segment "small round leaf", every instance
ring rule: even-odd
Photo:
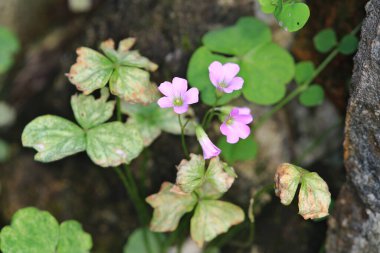
[[[354,53],[357,49],[358,45],[358,39],[356,36],[352,35],[347,35],[343,37],[338,46],[338,48],[339,52],[345,55],[349,55]]]
[[[281,11],[276,15],[275,14],[277,21],[278,21],[280,26],[284,28],[286,31],[293,32],[300,30],[307,22],[310,16],[310,12],[309,8],[306,4],[302,3],[285,3],[283,6]]]
[[[315,48],[320,52],[323,53],[325,53],[329,51],[335,46],[337,45],[337,38],[336,34],[334,30],[330,28],[329,28],[321,31],[315,36],[313,40]]]
[[[218,142],[218,146],[222,151],[222,153],[221,153],[223,157],[228,163],[232,164],[238,161],[242,161],[251,160],[255,158],[257,154],[257,150],[258,148],[257,144],[252,137],[248,137],[248,138],[244,140],[240,140],[238,143],[234,144],[227,143],[226,139],[225,137],[221,137]]]
[[[312,78],[313,74],[314,74],[315,68],[314,64],[310,61],[302,61],[297,64],[295,70],[295,79],[297,83],[297,84],[301,85],[306,81],[307,81]]]
[[[323,102],[324,98],[324,92],[323,88],[319,85],[311,85],[311,86],[301,93],[299,99],[300,103],[304,105],[305,106],[314,106],[319,105]]]

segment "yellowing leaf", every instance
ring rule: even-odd
[[[101,91],[101,97],[98,99],[96,99],[92,96],[88,96],[80,94],[78,95],[73,95],[71,98],[71,104],[75,117],[77,121],[84,129],[88,129],[103,123],[112,117],[115,105],[114,101],[107,102],[108,96],[109,98],[109,93],[107,88],[103,88]]]
[[[177,186],[164,181],[159,192],[150,196],[146,198],[146,201],[154,208],[153,217],[150,224],[150,230],[157,232],[164,232],[173,231],[177,228],[180,218],[186,213],[192,211],[197,201],[196,195],[192,194],[188,194],[180,191]]]
[[[205,162],[204,158],[200,155],[190,154],[190,161],[185,160],[185,159],[181,161],[177,168],[178,169],[176,183],[181,189],[183,191],[187,193],[191,193],[203,183],[203,179],[205,171]]]
[[[143,146],[143,142],[138,130],[130,126],[126,126],[120,122],[112,122],[103,124],[91,129],[87,133],[87,152],[92,161],[98,165],[104,167],[117,166],[123,163],[128,164],[141,153]]]
[[[141,69],[132,67],[120,66],[114,72],[111,77],[110,82],[110,87],[111,93],[122,98],[127,102],[132,103],[149,104],[156,101],[159,98],[157,86],[151,83],[150,84],[149,73]]]
[[[77,89],[81,91],[87,95],[93,92],[94,90],[99,89],[105,86],[109,80],[113,71],[113,63],[103,55],[92,49],[83,47],[77,49],[77,62],[71,67],[70,71],[67,75],[71,83],[75,85]]]
[[[47,162],[55,161],[65,157],[86,150],[86,140],[84,131],[77,125],[61,117],[50,115],[44,115],[36,118],[26,126],[22,134],[22,143],[24,147],[32,147],[38,151],[38,152],[35,156],[36,161]]]
[[[194,215],[191,220],[191,237],[201,248],[205,242],[210,241],[220,234],[227,232],[230,227],[237,224],[241,223],[244,219],[245,216],[243,210],[239,207],[233,204],[227,202],[216,200],[201,200],[196,207]]]
[[[299,214],[303,216],[304,219],[313,219],[325,217],[329,214],[329,207],[331,200],[331,195],[329,191],[328,187],[326,183],[316,172],[310,172],[303,175],[302,180],[299,196],[299,204],[298,202],[299,210]]]
[[[288,163],[285,163],[280,165],[277,169],[275,176],[275,191],[276,195],[280,198],[282,204],[288,205],[292,202],[301,179],[301,173],[300,168]]]

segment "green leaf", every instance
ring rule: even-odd
[[[9,30],[5,27],[0,26],[0,74],[5,73],[13,64],[13,57],[16,52],[20,50],[20,44],[17,37]]]
[[[180,187],[183,192],[188,193],[192,193],[196,189],[203,183],[203,179],[205,172],[205,162],[204,158],[200,155],[190,154],[190,161],[183,159],[179,165],[178,164],[177,171],[178,169],[177,175],[176,184]]]
[[[295,68],[295,79],[297,83],[297,84],[301,85],[305,82],[312,78],[315,70],[315,68],[314,64],[310,61],[302,61],[297,64]]]
[[[237,98],[241,95],[242,91],[238,90],[228,94],[226,93],[222,93],[219,98],[217,95],[217,90],[212,84],[205,89],[201,91],[200,96],[201,94],[201,99],[203,103],[210,106],[215,106],[213,105],[219,106],[224,105],[228,103],[232,100]]]
[[[114,101],[107,102],[108,96],[109,98],[109,93],[107,88],[102,88],[101,91],[101,97],[98,99],[96,99],[92,96],[88,96],[80,94],[81,95],[73,95],[71,98],[71,104],[75,117],[77,121],[84,129],[88,129],[101,124],[108,120],[112,117],[115,105]]]
[[[303,174],[302,178],[300,191],[299,196],[299,204],[298,202],[299,210],[299,214],[303,216],[304,219],[315,219],[324,217],[329,214],[329,208],[331,201],[331,195],[329,191],[328,187],[326,183],[316,172],[311,172]]]
[[[274,2],[271,0],[259,0],[259,4],[260,2],[262,12],[269,14],[269,13],[273,13],[275,11],[276,7],[276,5],[272,3]]]
[[[210,241],[220,234],[227,232],[230,227],[237,224],[241,223],[244,219],[244,213],[241,208],[233,204],[227,202],[216,200],[201,200],[196,207],[194,215],[191,220],[191,237],[201,248],[205,242],[209,242]]]
[[[86,95],[91,94],[94,90],[102,88],[106,85],[110,78],[114,67],[112,62],[107,58],[98,52],[92,49],[84,47],[81,47],[76,50],[78,56],[75,64],[71,66],[70,71],[67,75],[71,83],[75,85],[77,89],[81,91]]]
[[[137,129],[131,126],[126,126],[120,122],[109,122],[111,123],[106,123],[91,129],[87,133],[87,153],[93,162],[98,165],[104,167],[115,167],[123,163],[128,164],[141,153],[143,146],[143,141]]]
[[[269,27],[265,24],[257,19],[250,17],[241,17],[235,25],[206,33],[202,39],[203,44],[210,50],[215,52],[239,56],[246,54],[250,50],[259,46],[263,44],[271,41],[271,33]]]
[[[65,157],[85,150],[86,146],[85,133],[80,127],[70,121],[60,117],[51,115],[47,115],[38,117],[29,123],[25,128],[22,134],[22,143],[24,147],[32,147],[38,151],[38,152],[35,156],[36,161],[47,162],[55,161]]]
[[[358,39],[356,36],[352,35],[347,35],[343,37],[338,46],[338,48],[339,52],[345,55],[349,55],[354,53],[357,50],[358,46]]]
[[[306,4],[302,3],[287,3],[283,4],[282,9],[280,12],[275,14],[275,16],[281,27],[283,27],[286,31],[293,32],[300,30],[307,22],[310,16],[310,12],[309,8]]]
[[[5,127],[10,125],[15,121],[16,117],[16,113],[15,109],[6,103],[0,101],[0,116],[1,114],[0,121],[0,127]]]
[[[240,75],[244,78],[245,82],[243,88],[243,94],[247,100],[263,105],[269,105],[277,102],[284,97],[286,91],[285,86],[293,77],[295,72],[294,60],[288,52],[274,43],[269,43],[251,52],[244,57],[242,62]]]
[[[181,191],[179,187],[164,181],[159,192],[150,196],[146,198],[146,201],[154,208],[153,217],[150,224],[150,230],[157,232],[164,232],[173,231],[177,228],[180,218],[186,213],[192,211],[197,201],[197,197],[193,194],[187,194]]]
[[[110,87],[111,93],[123,99],[127,102],[132,103],[149,104],[156,101],[158,98],[158,91],[157,86],[150,82],[150,81],[148,72],[141,69],[132,67],[121,66],[115,69],[111,77],[110,82]]]
[[[287,163],[283,163],[277,168],[275,176],[275,191],[276,195],[280,198],[282,204],[287,205],[291,203],[294,198],[296,191],[301,180],[301,176],[304,170],[296,166]]]
[[[320,31],[316,36],[315,36],[313,40],[315,48],[320,52],[322,53],[326,53],[336,46],[337,44],[337,38],[336,34],[334,30],[330,28]]]
[[[54,217],[49,213],[45,211],[41,211],[33,207],[28,207],[19,210],[13,215],[11,225],[3,227],[0,234],[1,249],[3,253],[27,252],[28,253],[88,253],[92,246],[92,241],[91,236],[83,231],[81,225],[75,221],[69,221],[63,222],[60,226]]]
[[[234,144],[227,143],[226,138],[227,137],[221,137],[218,142],[218,146],[222,151],[222,153],[221,153],[223,157],[228,163],[232,164],[238,161],[243,161],[252,160],[256,157],[258,148],[257,144],[252,137],[250,137],[244,140],[240,140],[238,143]]]
[[[60,226],[59,239],[57,250],[57,253],[88,253],[92,247],[92,240],[91,235],[83,231],[81,224],[79,222],[72,220],[63,222]]]
[[[140,228],[133,231],[133,232],[128,238],[127,244],[124,247],[123,253],[160,253],[161,251],[161,247],[160,243],[157,239],[158,235],[162,238],[161,234],[156,234],[147,229],[143,228]],[[148,252],[148,248],[146,244],[147,239],[150,249]],[[146,241],[145,239],[145,235],[146,237]]]
[[[200,47],[193,53],[189,62],[187,73],[187,78],[191,86],[195,87],[202,91],[209,87],[216,88],[212,84],[209,78],[209,73],[208,68],[210,64],[214,61],[218,61],[222,63],[226,63],[229,62],[229,59],[220,55],[214,54],[205,47]]]
[[[197,192],[201,199],[217,199],[221,197],[224,193],[228,191],[237,176],[232,167],[228,166],[225,162],[220,161],[219,157],[215,157],[211,159],[207,170],[201,188]]]
[[[0,141],[0,163],[4,162],[9,158],[10,154],[10,148],[8,144],[4,141],[1,138]]]
[[[18,211],[13,215],[11,225],[4,227],[1,231],[1,250],[5,253],[21,252],[36,253],[54,253],[59,239],[59,225],[55,218],[46,211],[41,211],[32,207],[28,207]]]
[[[156,103],[152,103],[146,106],[138,104],[134,104],[122,103],[122,112],[130,116],[129,117],[126,124],[133,126],[138,129],[142,137],[144,142],[144,146],[148,146],[160,135],[162,131],[173,134],[181,134],[181,129],[179,125],[178,119],[178,115],[171,109],[164,109],[159,107]],[[194,111],[190,108],[186,113],[180,115],[182,122],[184,122],[189,118],[190,120],[185,129],[185,135],[194,135],[195,131],[195,126],[196,122],[193,118]]]
[[[324,92],[323,88],[319,85],[314,84],[314,85],[309,86],[307,89],[300,94],[299,99],[300,103],[304,105],[305,106],[314,106],[322,104],[322,103],[324,99]]]

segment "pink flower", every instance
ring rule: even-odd
[[[239,65],[232,63],[227,63],[223,65],[217,61],[213,61],[209,66],[209,77],[212,83],[217,89],[226,93],[231,93],[236,90],[240,90],[242,88],[244,81],[241,77],[236,77],[240,69]]]
[[[233,144],[238,142],[240,138],[245,139],[249,136],[250,132],[250,127],[246,125],[254,121],[249,108],[243,107],[234,107],[230,113],[220,127],[220,130],[223,135],[227,136],[227,142]]]
[[[205,132],[202,127],[198,126],[196,128],[196,136],[202,148],[203,152],[204,159],[210,159],[210,158],[218,156],[220,154],[221,150],[213,144]]]
[[[157,101],[158,105],[162,108],[166,108],[173,107],[175,112],[178,114],[183,114],[188,110],[189,104],[193,104],[199,102],[199,92],[197,88],[192,88],[188,90],[187,80],[180,78],[176,77],[172,79],[172,83],[166,81],[160,84],[158,88],[161,93],[166,96],[161,98]]]

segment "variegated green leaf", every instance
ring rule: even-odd
[[[91,93],[95,90],[104,87],[110,79],[114,67],[112,62],[106,57],[94,50],[86,47],[82,47],[77,49],[77,55],[78,55],[76,63],[72,66],[69,73],[67,74],[70,81],[72,83],[82,92],[87,95]]]
[[[86,96],[81,94],[77,95],[73,95],[71,98],[71,104],[75,117],[77,121],[84,129],[88,129],[103,123],[112,117],[115,105],[114,101],[107,102],[108,96],[109,98],[109,93],[107,88],[103,88],[101,91],[101,98],[97,99],[90,95]]]
[[[150,196],[146,198],[146,201],[154,208],[153,217],[150,224],[150,230],[157,232],[164,232],[173,231],[177,228],[179,221],[184,214],[188,212],[192,211],[197,201],[196,195],[182,192],[179,187],[164,181],[159,192]]]
[[[232,167],[228,166],[225,162],[220,161],[219,157],[215,157],[210,160],[210,163],[206,172],[203,185],[199,190],[198,193],[202,198],[217,199],[221,197],[230,188],[234,181],[237,176]]]
[[[326,183],[317,173],[313,172],[309,172],[302,175],[301,186],[299,196],[299,204],[298,202],[299,210],[299,214],[303,216],[304,219],[315,219],[324,217],[329,214],[329,208],[331,200],[331,195],[329,191],[328,187]]]
[[[91,129],[87,133],[87,153],[93,162],[98,165],[104,167],[117,166],[123,163],[128,164],[141,153],[143,146],[143,141],[137,129],[133,127],[125,125],[119,122],[112,122],[103,124]]]
[[[275,190],[276,194],[280,199],[282,204],[288,205],[292,202],[301,179],[301,174],[303,170],[300,168],[291,164],[285,163],[280,165],[277,169],[275,176]]]
[[[190,154],[190,161],[183,159],[179,165],[178,164],[177,170],[178,168],[176,183],[181,189],[183,191],[187,193],[191,193],[200,186],[203,182],[205,171],[205,162],[204,157],[200,155]]]
[[[217,236],[228,231],[231,226],[241,223],[243,221],[245,216],[243,210],[239,207],[231,203],[217,200],[201,200],[196,207],[194,215],[191,220],[191,237],[201,248],[205,242],[209,242]]]
[[[22,144],[26,147],[32,147],[39,152],[34,156],[37,161],[46,162],[51,162],[82,151],[86,150],[86,140],[84,131],[78,126],[70,121],[58,116],[48,115],[44,115],[36,118],[26,126],[22,134]]]
[[[154,102],[158,99],[158,90],[156,86],[150,82],[149,76],[148,72],[138,68],[132,67],[121,66],[115,69],[111,77],[110,82],[110,87],[111,93],[121,98],[127,102],[131,103],[148,104]]]
[[[80,223],[74,220],[70,220],[62,223],[60,226],[59,240],[56,253],[88,253],[92,247],[92,240],[91,235],[83,231],[82,227]]]

